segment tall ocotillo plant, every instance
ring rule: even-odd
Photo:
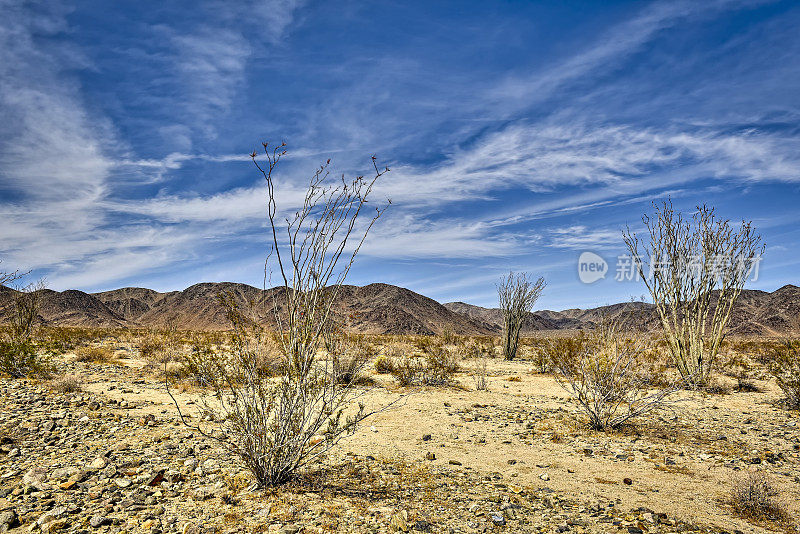
[[[512,272],[503,277],[497,287],[500,307],[503,317],[502,341],[503,345],[503,357],[508,360],[515,358],[517,353],[521,328],[525,317],[531,312],[545,285],[545,280],[541,277],[534,281],[525,273],[517,273]]]
[[[377,180],[390,169],[379,169],[373,156],[374,174],[368,178],[330,180],[329,160],[315,172],[299,209],[287,218],[278,216],[274,173],[285,150],[285,144],[272,147],[263,142],[263,160],[256,151],[251,154],[254,163],[266,180],[268,195],[267,213],[272,245],[265,269],[265,286],[268,273],[272,272],[280,279],[281,287],[271,291],[271,311],[277,326],[277,336],[268,336],[259,323],[259,313],[249,317],[232,296],[223,296],[221,300],[234,327],[229,350],[224,354],[211,353],[193,362],[209,387],[208,401],[201,404],[206,419],[217,421],[223,432],[214,436],[243,460],[260,485],[277,485],[290,480],[297,470],[316,460],[357,427],[370,413],[355,399],[364,392],[355,389],[361,358],[343,374],[341,368],[343,344],[335,342],[338,331],[333,324],[333,308],[338,292],[370,230],[387,206],[377,207],[371,217],[357,227],[358,221]],[[266,368],[262,363],[276,343],[278,360]]]
[[[644,214],[643,221],[649,234],[649,241],[643,243],[630,228],[623,232],[623,238],[631,254],[632,260],[652,296],[673,360],[682,376],[694,386],[702,385],[707,381],[724,336],[733,306],[754,266],[765,249],[750,222],[743,222],[737,230],[726,220],[717,217],[712,207],[699,206],[689,219],[674,211],[671,199],[659,205],[654,203],[655,214],[652,218]]]

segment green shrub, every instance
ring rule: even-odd
[[[37,345],[29,341],[12,342],[10,341],[0,341],[0,374],[15,378],[32,377],[37,377],[44,378],[48,377],[52,371],[52,366],[48,355],[40,355]]]

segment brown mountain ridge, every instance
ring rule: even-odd
[[[243,283],[198,283],[182,291],[158,292],[150,289],[130,287],[95,293],[72,290],[62,291],[42,290],[40,318],[45,324],[57,326],[108,327],[118,328],[161,327],[171,324],[183,329],[222,330],[230,328],[224,310],[217,300],[220,293],[228,293],[242,306],[252,304],[259,321],[268,326],[273,325],[272,302],[275,297],[279,303],[281,288],[263,290]],[[374,334],[426,335],[448,331],[463,335],[495,335],[500,332],[502,321],[500,310],[456,302],[443,304],[407,289],[383,283],[376,283],[363,286],[341,286],[334,308],[336,317],[347,331]],[[800,331],[800,287],[787,285],[773,292],[744,290],[733,310],[729,330],[735,334],[776,336]],[[533,312],[523,324],[524,335],[540,331],[590,329],[602,320],[614,319],[637,329],[658,328],[658,322],[653,305],[641,302],[626,302],[588,309],[544,310]],[[0,322],[7,321],[11,312],[14,290],[0,286]]]

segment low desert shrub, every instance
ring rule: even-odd
[[[152,332],[147,332],[139,341],[138,346],[141,357],[146,360],[158,363],[164,363],[164,359],[163,355],[165,351],[166,345],[164,338]]]
[[[589,418],[589,425],[596,430],[615,429],[635,418],[664,407],[669,396],[677,390],[677,386],[658,390],[651,390],[647,376],[648,369],[639,358],[642,349],[640,341],[623,337],[613,325],[599,327],[590,334],[571,338],[553,339],[548,350],[559,384],[572,395]]]
[[[760,521],[771,521],[779,523],[787,523],[791,521],[785,505],[779,498],[779,492],[762,471],[751,471],[734,480],[730,496],[730,503],[736,513],[745,518]]]
[[[75,351],[76,357],[76,361],[85,363],[108,364],[114,364],[119,363],[113,352],[109,347],[99,345],[94,346],[88,346],[78,347]]]
[[[365,385],[370,383],[370,378],[363,374],[364,368],[368,362],[374,358],[377,352],[376,348],[369,343],[361,339],[352,340],[348,339],[338,347],[333,353],[328,355],[332,361],[332,371],[334,374],[334,378],[338,383],[343,385],[354,384]]]
[[[42,281],[21,288],[12,293],[12,305],[6,310],[11,312],[8,326],[4,329],[0,344],[0,374],[15,378],[30,377],[48,378],[52,370],[50,358],[51,352],[41,347],[35,339],[40,329],[41,320],[39,313],[42,292],[44,285]],[[6,272],[6,281],[18,279],[17,273],[12,273],[10,280]]]
[[[793,409],[800,409],[800,340],[788,340],[773,348],[772,357],[767,362],[768,369],[775,378],[778,386],[782,389],[786,397],[787,406]]]
[[[698,390],[709,395],[727,395],[731,393],[732,389],[730,385],[724,382],[719,377],[709,377],[703,385],[698,386]]]
[[[476,391],[485,391],[489,389],[488,366],[488,357],[484,355],[478,359],[477,358],[473,371],[473,377]]]
[[[373,364],[375,369],[376,373],[381,374],[389,374],[393,372],[395,368],[395,360],[391,357],[385,354],[381,354],[375,359]]]
[[[456,357],[447,350],[442,347],[435,347],[425,355],[425,364],[422,370],[422,383],[428,385],[447,385],[451,380],[453,375],[459,371],[460,367]]]
[[[549,373],[552,370],[551,351],[543,347],[540,346],[531,348],[531,359],[534,366],[534,370],[541,374]]]
[[[418,378],[424,365],[419,357],[404,356],[397,361],[393,362],[392,367],[390,372],[401,386],[411,386],[418,382]]]
[[[462,339],[457,335],[449,328],[445,327],[442,332],[440,336],[441,344],[444,345],[454,345],[458,344]]]
[[[80,380],[75,375],[66,375],[52,381],[51,386],[54,390],[63,393],[70,393],[82,391]]]
[[[48,378],[52,371],[52,365],[48,355],[40,353],[39,349],[36,344],[29,340],[21,341],[0,341],[0,374],[14,378],[33,377]]]
[[[401,386],[418,385],[441,386],[451,384],[453,375],[461,369],[455,356],[448,350],[440,346],[433,345],[421,356],[404,356],[393,364],[394,368],[391,373]]]

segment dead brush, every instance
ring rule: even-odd
[[[676,392],[683,383],[678,382],[663,390],[652,390],[647,377],[648,369],[641,360],[641,341],[623,337],[614,324],[600,325],[592,334],[551,340],[549,356],[553,364],[558,382],[576,401],[589,418],[589,425],[596,430],[617,429],[635,418],[666,407],[669,396]]]
[[[80,380],[74,375],[66,375],[51,381],[50,385],[52,389],[60,393],[73,393],[82,391]]]
[[[748,520],[773,522],[784,526],[791,525],[792,521],[785,503],[779,498],[780,492],[762,471],[751,471],[733,481],[730,496],[730,503],[735,513]]]
[[[382,375],[386,375],[391,374],[394,370],[396,366],[394,358],[386,354],[382,354],[376,358],[372,365],[375,367],[375,372]]]
[[[334,378],[340,385],[369,385],[374,381],[364,373],[364,368],[368,362],[375,358],[377,350],[372,344],[361,339],[347,339],[330,354],[333,363],[332,370],[334,374]]]
[[[787,340],[772,349],[772,357],[767,360],[767,367],[786,397],[785,401],[787,406],[792,409],[800,409],[800,340]]]
[[[86,346],[78,347],[75,351],[76,361],[84,363],[104,364],[117,365],[120,363],[118,359],[110,347],[100,345],[96,345],[92,346]]]
[[[421,356],[410,356],[406,355],[394,362],[394,368],[391,373],[401,386],[421,385],[436,386],[443,386],[452,384],[453,375],[460,370],[460,366],[455,356],[444,347],[432,346],[429,351]]]

